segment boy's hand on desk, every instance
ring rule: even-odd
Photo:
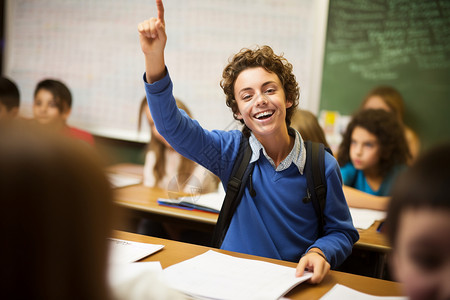
[[[300,260],[296,270],[296,277],[302,276],[305,270],[308,271],[313,272],[313,277],[307,282],[311,283],[316,284],[321,282],[330,269],[330,265],[320,254],[316,253],[319,252],[323,254],[321,250],[316,248],[312,248],[309,252],[304,255]]]

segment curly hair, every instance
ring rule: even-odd
[[[341,167],[350,162],[350,148],[353,131],[357,127],[364,128],[377,138],[380,148],[378,167],[379,176],[386,176],[393,166],[397,165],[406,164],[410,154],[404,134],[403,126],[394,114],[380,109],[367,109],[356,113],[348,125],[342,141],[339,147],[337,159]]]
[[[286,95],[286,102],[291,102],[292,106],[286,109],[286,123],[288,127],[290,126],[291,118],[299,102],[299,88],[293,70],[293,66],[281,55],[276,55],[270,46],[264,45],[253,50],[246,48],[241,49],[238,53],[233,56],[223,71],[220,85],[226,96],[226,105],[231,108],[234,118],[240,121],[244,126],[242,130],[247,137],[250,133],[250,129],[245,125],[244,121],[237,118],[237,114],[239,110],[234,94],[234,85],[239,74],[246,69],[258,67],[262,67],[267,71],[276,74],[280,80]]]

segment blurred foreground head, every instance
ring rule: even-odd
[[[107,299],[106,275],[107,253],[107,241],[111,228],[112,191],[103,171],[102,166],[92,148],[78,141],[44,131],[29,124],[17,122],[0,123],[0,229],[2,243],[0,254],[3,261],[0,270],[0,289],[5,299]]]
[[[450,181],[450,141],[430,149],[418,158],[414,164],[398,178],[394,188],[387,216],[387,232],[392,246],[391,265],[394,277],[402,283],[406,294],[411,300],[424,299],[450,299],[450,196],[448,188]]]

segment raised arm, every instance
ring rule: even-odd
[[[165,70],[164,51],[167,38],[165,30],[164,11],[162,0],[156,0],[157,12],[157,18],[153,17],[138,24],[138,29],[141,47],[145,57],[145,64],[146,78],[148,83],[152,83],[161,79],[165,76]]]

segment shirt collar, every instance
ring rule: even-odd
[[[249,142],[252,150],[252,156],[250,160],[250,164],[256,161],[260,158],[261,149],[263,154],[266,158],[276,170],[278,172],[282,171],[286,169],[293,163],[295,164],[301,174],[303,175],[306,157],[306,151],[303,140],[299,132],[295,129],[289,128],[289,135],[295,135],[294,146],[291,151],[285,159],[275,168],[275,165],[273,161],[267,154],[263,146],[252,133],[249,138]]]

